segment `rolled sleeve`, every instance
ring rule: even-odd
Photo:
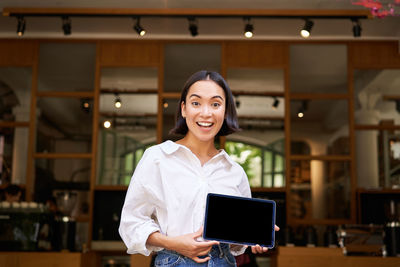
[[[156,175],[154,165],[151,168],[153,173],[149,173],[149,168],[142,164],[143,165],[138,165],[137,170],[133,176],[127,192],[121,215],[121,220],[119,228],[119,233],[127,248],[127,253],[132,254],[139,253],[148,256],[153,251],[160,251],[162,248],[150,246],[146,245],[149,235],[155,232],[161,231],[157,220],[154,215],[155,214],[157,200],[156,200],[153,192],[148,188],[144,186],[141,180],[145,179],[143,174],[147,172],[147,175]]]

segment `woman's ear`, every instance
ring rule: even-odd
[[[185,103],[183,100],[181,103],[181,114],[183,118],[186,118],[186,109],[185,111],[186,108]]]

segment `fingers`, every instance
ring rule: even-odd
[[[279,231],[280,229],[276,224],[275,227],[275,231]]]
[[[264,253],[268,251],[268,248],[259,246],[260,245],[255,245],[257,246],[252,246],[251,249],[253,254]]]
[[[190,259],[192,259],[192,260],[198,263],[202,263],[206,262],[210,260],[210,257],[200,258],[197,256]]]

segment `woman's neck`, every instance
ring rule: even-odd
[[[212,140],[204,142],[197,139],[193,138],[188,134],[183,138],[177,141],[176,143],[183,145],[190,149],[192,153],[196,155],[199,159],[200,160],[202,165],[213,157],[218,153],[218,151],[215,147],[214,142],[214,140]]]

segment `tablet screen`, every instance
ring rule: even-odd
[[[203,237],[207,240],[216,240],[222,242],[249,245],[259,245],[271,248],[274,246],[275,236],[275,229],[274,231],[276,203],[271,200],[256,199],[232,196],[209,193],[207,197],[206,210]]]

